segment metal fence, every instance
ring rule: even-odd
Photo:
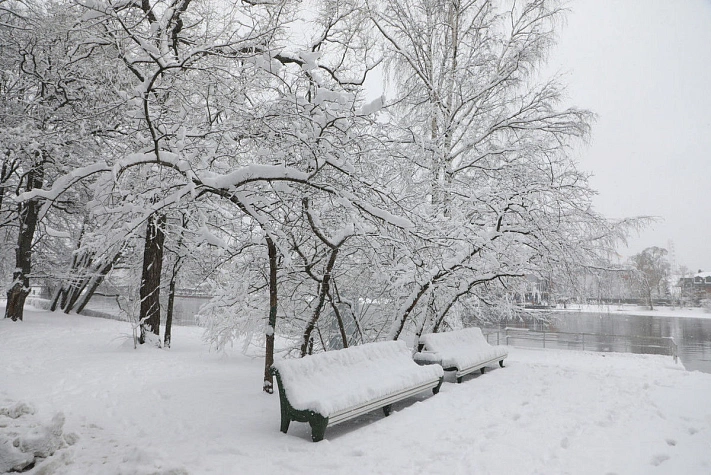
[[[634,353],[639,354],[656,354],[672,356],[676,364],[678,360],[678,346],[672,337],[633,336],[625,335],[582,333],[550,332],[507,327],[502,331],[495,331],[485,334],[489,343],[499,345],[503,344],[512,346],[563,349],[586,351]]]

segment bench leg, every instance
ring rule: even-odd
[[[390,415],[392,411],[392,405],[390,404],[388,405],[387,405],[382,408],[385,416],[387,416],[386,417]]]
[[[328,418],[323,417],[319,414],[312,414],[309,420],[310,425],[312,430],[312,442],[318,442],[324,439],[325,432],[326,428],[328,424]]]
[[[500,367],[503,368],[504,366],[504,360],[500,360],[499,363]]]
[[[439,391],[443,383],[444,379],[444,377],[441,377],[437,386],[435,386],[432,390],[433,394],[438,394]]]
[[[457,383],[461,383],[463,379],[463,376],[460,376],[456,378]]]
[[[290,420],[289,416],[282,413],[281,418],[281,425],[280,429],[282,433],[287,433],[290,424]]]
[[[484,367],[480,368],[480,370],[481,374],[485,374],[486,368],[487,367]]]

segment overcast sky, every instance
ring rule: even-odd
[[[594,173],[590,184],[600,192],[595,201],[596,208],[609,217],[617,218],[641,215],[656,215],[664,220],[631,238],[629,248],[620,250],[623,255],[634,254],[649,246],[667,247],[670,240],[674,243],[676,264],[711,272],[711,0],[570,0],[569,13],[549,62],[551,68],[565,72],[570,104],[589,109],[598,114],[590,146],[577,152],[581,168]]]

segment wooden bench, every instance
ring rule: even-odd
[[[281,431],[286,433],[291,421],[308,422],[312,430],[312,440],[316,442],[322,440],[327,426],[339,423],[382,407],[386,417],[391,413],[392,404],[429,389],[436,395],[442,383],[444,372],[440,366],[419,366],[412,358],[412,353],[402,341],[388,341],[361,345],[345,349],[316,354],[299,359],[283,360],[274,363],[271,370],[277,381],[281,408]]]
[[[483,375],[487,366],[498,361],[500,366],[504,368],[503,361],[509,355],[506,346],[493,346],[488,343],[482,333],[480,328],[473,327],[449,332],[427,334],[420,337],[420,351],[414,355],[415,361],[421,365],[431,365],[435,363],[439,364],[447,371],[456,371],[457,382],[461,383],[463,376],[479,369]]]

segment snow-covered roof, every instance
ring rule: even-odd
[[[677,286],[683,285],[684,281],[688,282],[693,281],[697,278],[702,278],[705,282],[709,278],[711,278],[711,272],[700,272],[692,275],[691,276],[675,275],[670,276],[670,282],[677,282]]]

